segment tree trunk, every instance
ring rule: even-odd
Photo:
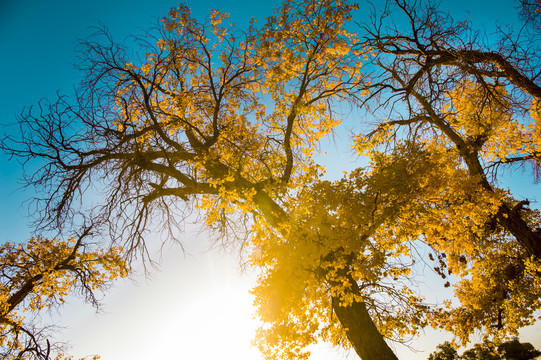
[[[522,217],[521,212],[523,204],[530,204],[526,200],[513,209],[506,203],[501,204],[496,217],[501,226],[511,233],[517,241],[529,254],[534,256],[541,261],[541,234],[530,227]],[[494,193],[494,189],[487,179],[481,164],[479,160],[479,156],[477,151],[470,149],[465,146],[457,146],[458,149],[466,163],[470,174],[473,176],[481,176],[480,185],[489,192]]]
[[[363,360],[399,360],[385,341],[383,337],[378,330],[369,313],[364,302],[360,301],[355,301],[351,304],[346,306],[341,305],[341,300],[336,297],[332,297],[332,307],[347,335],[348,339],[358,355]],[[350,292],[356,295],[360,295],[359,287],[352,277],[348,274],[346,277],[349,283],[349,288]]]
[[[387,344],[374,323],[363,301],[355,301],[351,304],[347,306],[342,306],[339,297],[332,297],[332,308],[345,331],[348,339],[358,355],[363,360],[399,360]],[[286,212],[277,204],[263,191],[258,191],[253,198],[267,221],[278,229],[280,229],[280,223],[285,223],[288,219]],[[341,279],[346,279],[348,283],[347,289],[349,294],[353,294],[355,298],[360,298],[361,293],[359,286],[348,271],[348,266],[344,269],[341,269]],[[325,269],[319,268],[314,270],[321,277],[322,281],[326,281],[332,286],[338,286],[337,282],[329,279],[326,275]],[[330,260],[336,257],[338,252],[330,252],[326,257],[326,260]]]
[[[520,213],[521,208],[512,209],[505,203],[501,205],[501,206],[499,211],[496,216],[501,225],[511,233],[521,245],[525,248],[529,255],[533,255],[536,259],[541,261],[541,232],[536,231],[531,228],[522,217]]]

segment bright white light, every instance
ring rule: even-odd
[[[184,302],[175,309],[170,309],[168,313],[164,318],[153,323],[149,336],[144,342],[135,346],[129,357],[131,359],[199,359],[203,360],[220,359],[230,359],[249,360],[256,359],[260,356],[257,351],[250,347],[250,340],[254,333],[256,325],[251,318],[251,301],[247,293],[240,288],[233,288],[224,286],[216,288],[211,292],[192,297],[191,301]]]
[[[132,358],[148,359],[158,355],[160,359],[184,358],[189,359],[254,359],[260,355],[254,349],[250,349],[250,339],[253,335],[254,326],[250,316],[250,304],[246,297],[233,291],[225,292],[219,290],[214,293],[207,294],[204,298],[195,300],[193,303],[171,315],[149,342],[153,345],[144,347],[151,351],[146,354],[132,354]]]
[[[73,346],[71,354],[79,356],[99,354],[102,360],[213,360],[217,359],[258,360],[262,356],[250,344],[258,324],[253,318],[252,299],[248,292],[254,281],[247,276],[239,276],[233,259],[210,253],[192,258],[178,258],[174,261],[168,260],[160,272],[149,282],[142,281],[139,287],[127,282],[106,297],[106,313],[96,316],[91,313],[79,316],[78,325],[72,326],[67,336]]]

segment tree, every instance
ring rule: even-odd
[[[541,2],[538,0],[519,0],[520,6],[520,14],[524,21],[529,25],[530,25],[537,31],[541,30]]]
[[[415,201],[425,203],[424,209],[410,216],[413,220],[406,228],[413,238],[425,239],[427,245],[443,256],[434,268],[445,278],[452,274],[462,279],[455,286],[455,293],[462,304],[454,308],[449,302],[435,317],[433,322],[454,333],[465,343],[474,331],[480,329],[493,334],[516,333],[517,329],[535,320],[533,314],[540,306],[539,283],[540,279],[541,239],[539,211],[528,208],[528,199],[515,199],[510,192],[497,186],[502,167],[531,166],[534,178],[538,178],[541,160],[539,111],[541,88],[538,82],[540,67],[535,41],[524,48],[520,42],[511,42],[509,33],[496,45],[485,45],[468,22],[456,22],[432,6],[420,7],[413,3],[398,0],[382,15],[374,15],[372,22],[364,28],[366,35],[365,43],[377,54],[373,62],[379,69],[374,73],[368,102],[372,104],[375,114],[384,118],[376,127],[358,138],[357,148],[361,152],[392,151],[394,144],[410,143],[457,164],[455,168],[441,168],[449,171],[437,197],[431,198],[424,194]],[[395,16],[404,16],[409,28],[399,27]]]
[[[473,348],[465,351],[460,358],[466,360],[497,360],[501,358],[497,353],[495,346],[491,343],[485,342],[481,344],[475,344]]]
[[[65,302],[65,298],[72,293],[78,293],[96,308],[100,305],[95,291],[104,291],[115,278],[126,276],[128,270],[118,248],[112,248],[106,251],[97,249],[91,250],[84,240],[91,232],[88,227],[81,236],[65,241],[40,237],[32,238],[25,244],[4,243],[0,248],[0,353],[3,359],[43,359],[64,359],[61,346],[49,340],[49,329],[37,323],[33,323],[32,318],[46,309],[59,307]]]
[[[242,236],[246,228],[256,236],[250,242],[257,247],[269,236],[275,236],[275,243],[294,243],[294,232],[298,227],[291,220],[300,216],[296,196],[316,182],[323,169],[312,161],[320,139],[338,125],[340,108],[345,102],[358,100],[357,89],[364,81],[361,71],[362,52],[355,37],[343,28],[354,6],[338,1],[286,1],[281,9],[260,28],[253,22],[246,32],[221,24],[228,16],[214,11],[203,24],[191,17],[189,9],[183,6],[172,10],[155,31],[156,38],[139,39],[144,56],[138,61],[128,59],[124,48],[112,42],[106,32],[102,43],[89,41],[83,44],[83,69],[87,74],[73,102],[63,97],[53,104],[42,103],[37,115],[30,111],[20,117],[22,137],[5,139],[3,147],[13,155],[26,160],[36,158],[46,162],[27,182],[49,191],[41,204],[42,226],[68,224],[73,213],[79,212],[80,196],[90,186],[98,191],[103,202],[93,208],[93,222],[107,229],[129,254],[145,250],[144,233],[159,223],[175,236],[183,218],[181,200],[186,208],[200,210],[206,224],[230,241]],[[324,258],[319,259],[317,269],[311,261],[308,271],[318,275],[317,294],[325,297],[316,301],[328,306],[314,313],[315,320],[332,318],[333,308],[341,322],[349,322],[341,330],[364,359],[396,359],[373,322],[365,302],[360,288],[348,270],[348,252],[321,249]],[[277,335],[292,347],[303,347],[314,341],[316,337],[291,338],[284,332]],[[389,304],[387,312],[400,311],[396,304]],[[285,349],[282,355],[288,358],[296,354]],[[379,322],[392,321],[393,317],[386,314]],[[279,313],[287,313],[288,308],[280,308]]]
[[[498,351],[501,355],[502,359],[509,360],[529,360],[537,358],[541,355],[541,351],[537,350],[532,344],[528,343],[521,343],[517,337],[513,339],[503,343],[498,346]]]
[[[460,356],[450,343],[448,342],[437,346],[438,351],[436,351],[429,356],[429,360],[456,360],[458,359],[469,360],[527,360],[534,359],[539,356],[541,352],[535,349],[531,343],[522,343],[516,338],[502,343],[498,345],[486,340],[479,344],[475,344],[474,347],[467,350]]]
[[[288,203],[290,222],[287,238],[281,240],[275,230],[259,226],[254,242],[258,250],[252,260],[265,271],[254,291],[262,319],[270,324],[259,333],[258,344],[264,354],[283,357],[298,358],[304,355],[300,350],[315,340],[318,336],[336,345],[347,346],[345,334],[361,358],[386,358],[380,345],[367,331],[370,324],[363,316],[371,315],[380,334],[387,338],[398,340],[413,334],[425,324],[429,310],[408,280],[412,266],[411,249],[400,235],[399,215],[417,206],[409,200],[423,189],[425,183],[441,183],[440,173],[434,162],[427,159],[423,151],[415,151],[411,148],[404,148],[389,156],[374,157],[370,172],[359,169],[334,182],[320,181],[305,189]]]
[[[428,360],[456,360],[460,358],[455,348],[448,342],[444,342],[444,343],[437,346],[437,351],[434,352],[430,354]]]
[[[408,57],[386,66],[395,46],[386,35],[370,31],[366,43],[345,28],[355,7],[342,1],[298,1],[285,1],[281,9],[261,27],[254,20],[245,32],[225,24],[228,15],[215,11],[202,23],[191,17],[188,7],[174,8],[153,33],[137,40],[143,55],[132,57],[104,31],[93,41],[83,42],[81,68],[87,75],[72,101],[65,97],[22,113],[20,133],[4,140],[2,148],[25,162],[37,159],[42,167],[26,180],[46,196],[37,202],[42,227],[67,225],[76,213],[84,212],[132,256],[146,252],[145,235],[161,226],[175,239],[191,209],[224,241],[239,242],[251,251],[251,263],[262,270],[255,292],[259,315],[265,322],[255,341],[268,358],[296,359],[308,357],[306,347],[320,339],[354,349],[363,360],[397,359],[384,339],[402,340],[429,323],[462,327],[450,329],[464,338],[484,325],[506,325],[511,331],[528,322],[533,309],[539,308],[538,234],[531,228],[540,215],[493,186],[484,174],[476,147],[485,145],[484,134],[466,118],[487,119],[487,126],[502,137],[507,133],[523,136],[520,131],[511,132],[502,119],[517,103],[500,84],[468,82],[468,75],[457,79],[452,87],[452,74],[427,66],[406,85],[401,77],[410,78]],[[349,105],[360,105],[364,94],[372,99],[390,89],[389,105],[399,95],[411,106],[410,118],[383,123],[356,143],[357,150],[370,158],[370,167],[349,172],[341,180],[322,181],[323,168],[314,160],[321,140],[338,126]],[[450,271],[464,278],[457,286],[461,300],[470,302],[467,308],[433,311],[418,294],[411,275],[417,256],[428,249],[439,273],[446,277]],[[443,88],[439,109],[418,86],[432,71]],[[515,163],[530,161],[537,165],[537,139],[533,135],[522,156],[504,159]],[[537,91],[535,82],[504,68],[502,78],[520,83],[519,91]],[[363,64],[373,51],[378,52],[373,62],[384,70],[368,82]],[[409,126],[413,130],[401,137],[391,126]],[[486,100],[492,98],[478,115],[473,105]],[[412,25],[428,28],[429,23],[413,18]],[[437,121],[440,110],[445,110],[448,122]],[[444,32],[443,40],[453,40],[453,33]],[[416,13],[400,2],[408,15]],[[532,118],[539,117],[537,108],[532,107]],[[100,194],[88,205],[93,192]],[[425,52],[411,56],[422,60]]]

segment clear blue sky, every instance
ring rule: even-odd
[[[68,95],[80,76],[74,69],[76,41],[92,33],[91,27],[103,24],[108,28],[115,39],[121,40],[132,34],[138,34],[168,12],[171,7],[178,5],[176,0],[50,0],[0,0],[0,135],[5,132],[4,125],[16,122],[15,115],[20,113],[24,106],[34,105],[43,97],[54,98],[57,91]],[[20,168],[14,161],[8,162],[5,154],[0,154],[0,213],[0,241],[20,241],[26,239],[31,232],[22,203],[33,194],[18,190],[18,180],[21,175]],[[516,19],[515,0],[441,0],[442,7],[452,12],[457,18],[469,15],[475,26],[483,26],[490,30],[497,21],[505,23]],[[206,16],[211,9],[218,9],[231,14],[231,19],[240,26],[247,23],[252,17],[263,18],[279,5],[279,1],[228,1],[206,0],[202,1],[186,1],[196,16]],[[166,291],[170,279],[158,274],[157,285],[143,285],[138,292],[126,284],[111,297],[112,306],[106,310],[112,314],[116,310],[121,313],[125,308],[123,302],[137,303],[136,299],[148,298],[148,292]],[[94,322],[86,328],[86,322],[96,321],[91,313],[77,317],[79,322],[74,331],[79,336],[73,343],[81,343],[80,339],[85,337],[85,329],[109,327],[113,321],[122,322],[122,316],[108,322]],[[163,295],[170,298],[179,297],[179,303],[188,306],[189,301],[198,301],[187,297],[186,292],[199,292],[191,281],[183,275],[174,281],[186,290],[182,295]],[[213,276],[201,276],[201,282],[211,279],[216,282],[223,282],[227,266],[234,266],[234,260],[218,264],[220,270],[206,271]],[[541,199],[540,187],[530,187],[530,182],[521,175],[515,178],[525,184],[519,186],[525,197]],[[200,263],[187,260],[185,265],[172,264],[170,270],[180,271],[184,274],[201,270],[194,270]],[[440,341],[433,334],[414,345],[430,349]],[[427,359],[428,352],[416,355],[410,354],[403,359]],[[246,293],[247,286],[245,282],[235,277],[235,285]],[[107,343],[107,336],[101,336],[100,341],[96,338],[95,344]],[[204,262],[206,269],[213,258],[205,255]],[[122,360],[104,356],[103,360]],[[148,303],[142,302],[141,307],[152,306]],[[160,287],[160,278],[166,285]],[[77,311],[72,309],[71,314]]]

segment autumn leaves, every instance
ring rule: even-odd
[[[206,21],[196,20],[185,5],[172,10],[154,35],[140,42],[142,56],[133,59],[107,36],[100,42],[86,42],[82,67],[87,76],[73,104],[61,99],[45,113],[20,118],[22,128],[40,132],[4,140],[3,149],[24,160],[38,158],[45,164],[29,182],[47,193],[40,212],[44,224],[70,223],[76,201],[88,195],[90,185],[99,184],[101,203],[80,210],[91,215],[96,228],[112,237],[112,244],[123,244],[125,254],[145,253],[145,236],[156,224],[174,236],[191,209],[202,216],[201,223],[227,242],[242,243],[247,251],[252,251],[251,264],[262,271],[254,291],[259,317],[265,322],[255,341],[269,359],[307,359],[309,345],[321,340],[353,349],[365,360],[396,359],[384,338],[401,340],[428,325],[445,328],[465,342],[475,330],[501,337],[535,321],[533,314],[540,307],[539,212],[526,207],[507,190],[498,188],[498,168],[511,163],[531,163],[539,173],[539,114],[535,68],[526,66],[533,57],[520,62],[504,61],[472,39],[468,24],[457,25],[430,6],[422,9],[398,0],[389,6],[411,20],[409,33],[387,22],[387,13],[376,15],[368,25],[357,28],[353,23],[356,6],[340,1],[305,1],[288,1],[261,26],[254,21],[243,31],[229,24],[227,15],[214,11]],[[324,166],[315,161],[322,139],[346,121],[366,122],[346,114],[350,106],[366,109],[369,120],[354,140],[355,151],[371,160],[367,169],[357,169],[334,181],[322,181]],[[429,306],[421,296],[415,272],[427,252],[436,254],[443,287],[452,286],[459,301]],[[93,261],[103,267],[88,275],[98,288],[109,280],[104,276],[125,276],[125,266],[116,250]],[[44,247],[45,251],[61,244],[58,240]],[[80,129],[75,135],[69,127]]]

